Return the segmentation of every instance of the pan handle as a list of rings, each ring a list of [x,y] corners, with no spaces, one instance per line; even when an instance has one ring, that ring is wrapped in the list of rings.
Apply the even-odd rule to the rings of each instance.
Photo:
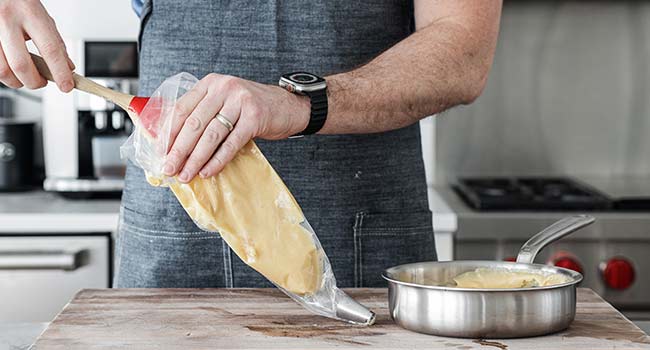
[[[531,264],[535,258],[539,251],[551,243],[573,232],[594,222],[595,218],[588,215],[576,215],[561,219],[538,233],[526,242],[520,250],[516,261],[519,263],[526,263]]]

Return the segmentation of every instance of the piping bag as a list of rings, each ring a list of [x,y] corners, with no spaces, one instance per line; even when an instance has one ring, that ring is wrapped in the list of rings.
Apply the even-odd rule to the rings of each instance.
[[[357,302],[337,287],[330,263],[314,231],[304,216],[300,207],[288,189],[254,142],[250,141],[218,175],[205,179],[197,177],[187,184],[180,183],[174,178],[163,175],[162,169],[168,147],[171,122],[176,101],[197,83],[198,79],[187,73],[181,73],[165,80],[150,98],[127,95],[106,88],[78,75],[74,75],[76,88],[110,100],[126,110],[134,123],[136,129],[120,150],[122,155],[144,170],[148,182],[153,185],[169,187],[196,225],[204,230],[219,233],[237,255],[247,264],[259,272],[291,298],[313,313],[356,324],[369,325],[374,324],[375,314]],[[45,64],[40,57],[33,55],[37,68],[48,80],[52,80]]]

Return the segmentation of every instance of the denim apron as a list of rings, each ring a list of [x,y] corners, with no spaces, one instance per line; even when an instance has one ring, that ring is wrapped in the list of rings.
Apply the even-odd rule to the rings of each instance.
[[[154,0],[145,2],[141,16],[140,95],[149,95],[169,76],[186,71],[200,78],[211,72],[228,74],[268,84],[276,84],[281,74],[298,70],[310,71],[324,76],[353,69],[367,62],[411,33],[413,24],[412,2],[400,0],[378,0],[367,2],[340,0],[305,1],[299,0],[255,0],[239,1],[217,0]],[[318,236],[332,264],[339,287],[368,287],[385,286],[380,274],[386,267],[411,262],[436,259],[431,215],[428,206],[419,128],[417,124],[394,131],[363,135],[318,135],[279,141],[258,140],[258,145],[292,192]],[[168,189],[149,186],[139,168],[129,163],[126,177],[116,249],[115,287],[267,287],[271,285],[265,278],[243,263],[217,234],[198,229]]]

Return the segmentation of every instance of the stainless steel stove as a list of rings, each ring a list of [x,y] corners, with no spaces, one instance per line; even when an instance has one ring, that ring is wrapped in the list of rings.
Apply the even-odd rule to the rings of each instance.
[[[520,246],[535,233],[559,218],[584,211],[597,218],[596,223],[553,244],[541,252],[536,261],[570,268],[582,272],[585,278],[581,286],[592,288],[611,303],[636,321],[650,320],[650,179],[626,179],[605,180],[598,178],[582,177],[578,180],[565,178],[508,178],[462,179],[453,187],[435,188],[458,216],[458,230],[455,235],[454,250],[454,259],[461,260],[471,259],[508,260],[515,257]]]

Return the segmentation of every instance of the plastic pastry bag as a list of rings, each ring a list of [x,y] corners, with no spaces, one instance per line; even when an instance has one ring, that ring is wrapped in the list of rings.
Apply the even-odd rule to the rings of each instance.
[[[163,175],[162,170],[168,145],[174,107],[177,99],[194,86],[199,80],[187,73],[181,73],[168,79],[156,90],[143,110],[140,117],[145,120],[158,120],[146,129],[135,120],[135,130],[121,149],[122,155],[144,170],[148,181],[151,185],[169,187],[196,225],[205,231],[218,232],[231,248],[243,261],[263,275],[293,299],[315,314],[361,324],[372,324],[375,315],[337,288],[330,263],[316,235],[304,217],[301,208],[254,142],[249,142],[225,168],[222,172],[211,178],[203,179],[198,176],[186,185]]]

